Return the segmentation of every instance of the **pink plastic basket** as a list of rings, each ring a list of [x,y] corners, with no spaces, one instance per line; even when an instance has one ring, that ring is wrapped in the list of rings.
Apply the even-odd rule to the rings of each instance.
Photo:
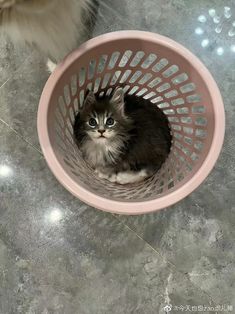
[[[38,118],[38,130],[40,142],[44,155],[50,168],[59,181],[74,195],[90,205],[109,212],[125,214],[140,214],[154,211],[172,205],[187,196],[202,183],[212,169],[219,155],[223,142],[225,127],[225,120],[223,104],[219,90],[211,75],[203,64],[189,51],[177,43],[165,37],[151,33],[138,31],[121,31],[103,35],[86,42],[77,50],[71,54],[61,63],[50,77],[43,91],[39,105]],[[88,87],[98,93],[110,93],[115,87],[124,84],[126,93],[138,95],[149,100],[164,111],[168,118],[171,126],[173,138],[171,153],[159,172],[152,177],[141,183],[131,186],[118,185],[98,178],[93,171],[82,158],[79,150],[76,146],[73,139],[73,131],[74,113],[78,111],[84,97],[84,93]]]

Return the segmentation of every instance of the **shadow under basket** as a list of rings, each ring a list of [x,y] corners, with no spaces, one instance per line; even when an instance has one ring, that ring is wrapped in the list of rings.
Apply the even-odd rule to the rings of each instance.
[[[121,31],[103,35],[86,42],[77,50],[65,58],[50,77],[43,91],[39,105],[38,118],[38,131],[40,143],[46,160],[51,170],[64,187],[74,195],[90,205],[109,212],[125,214],[141,214],[154,211],[171,205],[188,195],[199,186],[213,168],[221,149],[224,137],[225,121],[223,104],[219,90],[211,75],[202,63],[194,55],[181,45],[165,37],[152,33],[137,31]],[[171,127],[173,139],[170,154],[160,170],[152,177],[138,184],[132,185],[119,185],[98,178],[94,172],[83,159],[73,139],[73,129],[74,117],[83,101],[86,90],[91,88],[95,93],[104,94],[110,94],[115,87],[120,85],[125,87],[126,93],[137,95],[149,100],[161,109],[168,118]]]

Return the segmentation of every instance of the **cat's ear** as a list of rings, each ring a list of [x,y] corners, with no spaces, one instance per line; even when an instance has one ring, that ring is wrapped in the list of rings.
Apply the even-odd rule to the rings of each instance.
[[[116,108],[124,115],[124,107],[125,103],[124,99],[125,93],[123,89],[119,87],[115,89],[110,101],[115,107]]]
[[[88,90],[86,93],[83,104],[83,107],[84,109],[89,107],[91,105],[95,103],[96,99],[95,94],[94,95],[93,91]]]

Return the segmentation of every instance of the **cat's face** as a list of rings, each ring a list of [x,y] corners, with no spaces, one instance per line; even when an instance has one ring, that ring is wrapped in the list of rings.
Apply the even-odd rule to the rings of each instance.
[[[91,138],[96,139],[104,140],[106,139],[110,139],[115,136],[116,133],[115,130],[118,122],[115,119],[114,115],[111,111],[107,110],[102,112],[98,111],[92,111],[88,117],[90,119],[86,121],[87,126],[86,128],[87,132]]]
[[[92,140],[98,143],[104,143],[113,139],[117,136],[125,133],[125,127],[128,121],[124,114],[124,91],[120,88],[115,91],[113,95],[110,99],[106,98],[101,100],[96,98],[93,92],[89,92],[84,101],[83,106],[81,113],[81,118],[83,125],[83,129]]]

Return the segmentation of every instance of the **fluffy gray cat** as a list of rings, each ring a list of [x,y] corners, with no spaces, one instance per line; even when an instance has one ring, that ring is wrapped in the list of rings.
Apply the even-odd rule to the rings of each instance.
[[[158,170],[166,159],[170,151],[171,143],[171,135],[167,119],[160,109],[149,101],[136,96],[125,95],[123,88],[117,88],[111,96],[99,97],[89,90],[86,96],[82,108],[75,118],[74,130],[74,134],[76,142],[83,154],[84,158],[95,170],[99,177],[121,184],[135,183],[139,182],[152,175]]]
[[[55,63],[59,62],[63,58],[87,38],[87,31],[85,23],[91,11],[94,0],[0,0],[0,30],[2,30],[9,34],[13,41],[23,41],[31,45],[35,45],[51,60]],[[51,61],[48,65],[52,65]]]

